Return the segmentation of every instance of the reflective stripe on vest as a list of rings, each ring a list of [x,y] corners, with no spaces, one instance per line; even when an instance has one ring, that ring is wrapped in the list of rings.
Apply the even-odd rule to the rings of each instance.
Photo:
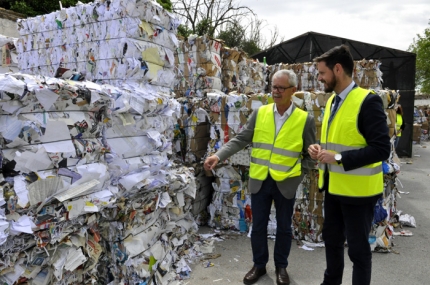
[[[306,123],[307,113],[297,108],[295,108],[291,115],[287,119],[279,131],[278,135],[276,135],[276,129],[274,113],[274,104],[269,104],[259,108],[256,121],[256,125],[254,130],[253,145],[251,156],[250,170],[249,174],[251,178],[259,180],[265,180],[269,172],[272,177],[275,181],[281,181],[287,178],[301,175],[301,155],[303,148],[303,131]]]
[[[269,150],[270,150],[274,153],[286,156],[297,157],[299,156],[301,152],[297,152],[291,151],[288,150],[275,147],[274,148],[272,144],[260,143],[253,143],[253,147],[258,148]]]
[[[329,127],[328,120],[331,111],[329,107],[334,99],[334,95],[328,100],[327,105],[326,112],[323,119],[321,134],[321,147],[334,153],[338,153],[351,150],[357,150],[366,147],[367,143],[365,139],[358,130],[357,122],[362,103],[371,91],[357,87],[351,90],[337,112]],[[319,172],[319,187],[322,188],[324,184],[324,171],[326,166],[329,173],[329,182],[328,189],[331,194],[352,197],[371,197],[383,192],[383,181],[382,162],[378,162],[349,171],[345,171],[341,165],[333,164],[326,164],[320,165]]]
[[[271,164],[269,160],[254,158],[256,157],[251,157],[251,162],[255,164],[264,165],[262,166],[267,166],[271,169],[278,170],[278,171],[287,172],[291,170],[296,164],[290,167],[290,166],[281,165],[272,163]],[[299,159],[298,158],[297,163],[301,163],[301,159]]]

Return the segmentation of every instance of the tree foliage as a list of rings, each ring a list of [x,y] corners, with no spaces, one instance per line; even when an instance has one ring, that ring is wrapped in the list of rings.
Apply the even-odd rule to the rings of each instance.
[[[198,32],[207,31],[212,32],[212,34],[220,32],[221,27],[230,23],[232,23],[239,18],[255,14],[248,6],[242,6],[233,0],[177,0],[173,2],[173,11],[183,17],[185,21],[184,25],[190,28],[193,34],[202,35]]]
[[[192,34],[193,34],[193,31],[187,26],[182,24],[180,25],[179,25],[177,29],[177,33],[178,35],[186,38]]]
[[[246,52],[247,54],[251,56],[261,51],[262,49],[259,45],[258,47],[258,43],[252,40],[245,40],[242,44],[242,50]]]
[[[409,51],[416,53],[416,83],[417,87],[421,87],[421,93],[430,94],[430,27],[426,28],[423,35],[417,34],[417,38],[414,38],[413,42],[410,46],[408,50]]]
[[[202,19],[196,26],[195,33],[198,35],[208,35],[209,37],[213,37],[214,35],[215,29],[210,19]]]
[[[247,28],[241,25],[238,20],[233,23],[228,25],[226,29],[221,31],[217,36],[217,39],[223,40],[225,45],[229,47],[237,47],[241,49],[247,53],[247,54],[252,55],[262,50],[260,43],[253,35],[250,36],[247,32]]]
[[[276,27],[272,30],[268,28],[266,28],[265,21],[261,20],[254,16],[246,25],[246,22],[238,20],[228,25],[225,30],[221,30],[217,37],[218,39],[222,39],[225,45],[231,47],[237,47],[245,51],[248,55],[252,55],[257,53],[263,50],[271,47],[278,41],[279,37],[278,30]],[[270,37],[269,41],[265,38],[263,34],[263,30],[270,31]],[[280,39],[282,42],[283,38]]]
[[[36,0],[38,1],[30,0],[0,0],[0,5],[4,6],[3,5],[3,1],[5,3],[4,7],[16,12],[26,15],[28,17],[33,17],[39,15],[46,14],[50,13],[54,11],[60,10],[60,6],[58,1],[46,0]],[[78,0],[60,0],[64,9],[71,6],[75,6]],[[83,3],[87,3],[93,0],[79,0]],[[7,7],[6,2],[9,2]]]
[[[231,24],[227,26],[226,30],[221,30],[217,36],[218,39],[222,39],[223,40],[225,45],[229,47],[237,47],[242,48],[242,44],[245,40],[246,34],[246,29],[237,21],[236,21]]]
[[[178,30],[178,35],[184,37],[184,38],[188,38],[192,33],[193,35],[193,31],[191,29],[184,25],[179,25]]]
[[[157,0],[158,3],[166,10],[172,12],[172,7],[173,9],[172,2],[169,0]]]
[[[240,5],[234,0],[177,0],[173,2],[173,11],[183,17],[184,24],[179,27],[178,34],[187,38],[191,33],[200,36],[205,35],[222,39],[227,46],[240,48],[250,55],[252,55],[262,50],[272,46],[278,41],[279,35],[277,27],[273,29],[267,28],[266,21],[259,19],[249,7]],[[263,34],[263,30],[270,33],[270,38],[266,39]]]

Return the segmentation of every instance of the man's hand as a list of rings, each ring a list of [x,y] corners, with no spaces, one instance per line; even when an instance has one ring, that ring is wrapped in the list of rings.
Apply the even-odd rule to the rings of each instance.
[[[335,153],[328,151],[324,149],[322,149],[317,156],[317,158],[318,162],[322,163],[337,164],[337,162],[334,157],[335,155]]]
[[[216,155],[212,155],[212,156],[207,157],[204,163],[204,169],[208,171],[211,170],[213,170],[219,161],[219,159]]]
[[[321,150],[321,146],[317,144],[313,144],[308,147],[308,152],[310,156],[313,160],[317,160],[317,157]]]

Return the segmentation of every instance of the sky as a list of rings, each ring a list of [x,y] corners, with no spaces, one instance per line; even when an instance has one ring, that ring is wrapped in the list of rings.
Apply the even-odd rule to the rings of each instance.
[[[275,26],[279,28],[279,33],[285,41],[310,31],[331,35],[372,44],[406,51],[417,34],[424,35],[424,30],[430,27],[430,0],[361,0],[357,1],[335,0],[241,0],[240,4],[248,6],[257,14],[259,18],[267,21],[266,34],[267,39],[270,35],[269,30]]]

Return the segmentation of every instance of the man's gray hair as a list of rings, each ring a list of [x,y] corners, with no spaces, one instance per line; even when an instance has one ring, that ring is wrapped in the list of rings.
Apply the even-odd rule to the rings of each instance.
[[[272,78],[272,82],[273,80],[273,78],[277,77],[286,76],[288,77],[290,86],[298,87],[297,86],[297,77],[295,73],[291,70],[283,69],[276,71]]]

